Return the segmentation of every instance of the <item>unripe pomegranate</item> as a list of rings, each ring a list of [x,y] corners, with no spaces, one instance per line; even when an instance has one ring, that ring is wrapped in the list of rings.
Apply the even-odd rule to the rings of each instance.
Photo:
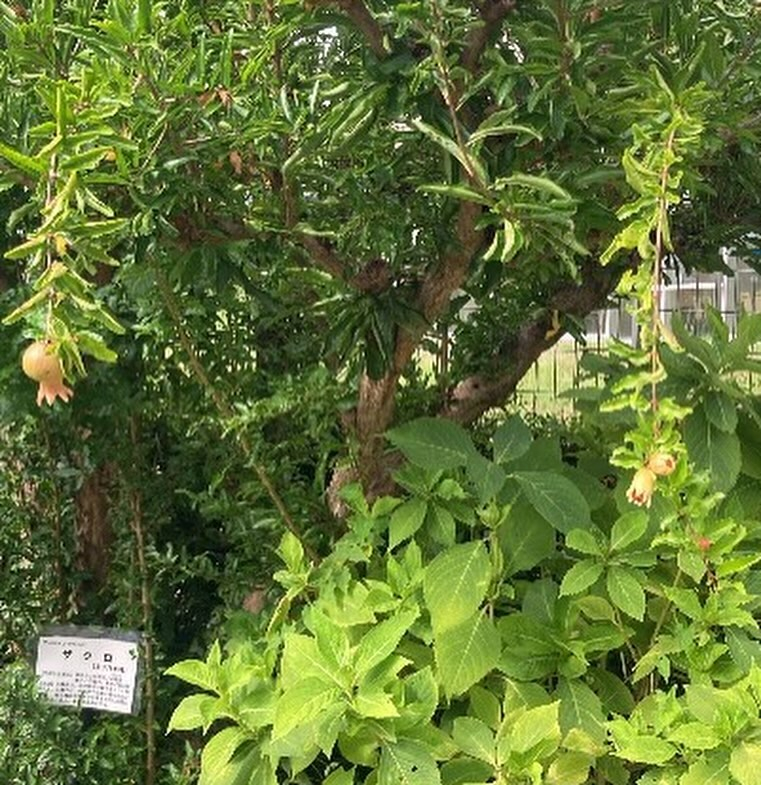
[[[39,382],[37,397],[37,404],[41,406],[44,399],[51,406],[58,396],[66,403],[73,395],[73,391],[63,384],[63,371],[59,357],[50,351],[50,345],[44,341],[36,341],[27,347],[22,356],[22,371],[33,380]]]

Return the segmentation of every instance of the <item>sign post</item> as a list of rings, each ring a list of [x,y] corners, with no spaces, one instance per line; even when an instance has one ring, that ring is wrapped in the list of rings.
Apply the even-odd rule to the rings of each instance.
[[[139,692],[138,688],[140,665],[140,633],[99,627],[67,626],[46,626],[40,633],[37,641],[35,667],[39,689],[53,704],[86,708],[125,714],[136,714],[139,706]]]

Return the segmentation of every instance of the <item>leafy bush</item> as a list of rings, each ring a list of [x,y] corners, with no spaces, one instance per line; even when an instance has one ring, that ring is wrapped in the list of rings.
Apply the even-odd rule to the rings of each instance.
[[[303,783],[538,783],[577,785],[584,783],[756,783],[761,765],[761,660],[754,589],[758,583],[759,491],[736,476],[728,488],[723,475],[693,471],[683,458],[670,476],[661,476],[651,506],[633,507],[625,496],[631,472],[613,466],[592,448],[580,448],[573,466],[563,461],[558,439],[533,435],[517,415],[494,431],[489,457],[479,452],[464,429],[448,421],[422,418],[392,430],[388,437],[409,461],[396,475],[405,498],[382,497],[370,506],[356,486],[345,495],[352,510],[347,532],[321,564],[307,564],[300,542],[287,533],[278,551],[286,567],[274,576],[285,591],[260,641],[232,641],[226,658],[217,643],[205,661],[185,660],[168,671],[205,691],[184,698],[169,722],[172,730],[215,729],[203,752],[201,784],[298,782]]]

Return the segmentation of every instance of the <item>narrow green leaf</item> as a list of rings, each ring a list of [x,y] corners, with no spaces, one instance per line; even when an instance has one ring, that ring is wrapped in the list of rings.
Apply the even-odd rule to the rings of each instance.
[[[30,175],[37,176],[43,174],[46,170],[46,166],[41,162],[20,152],[14,148],[0,142],[0,157],[4,158],[14,166]]]

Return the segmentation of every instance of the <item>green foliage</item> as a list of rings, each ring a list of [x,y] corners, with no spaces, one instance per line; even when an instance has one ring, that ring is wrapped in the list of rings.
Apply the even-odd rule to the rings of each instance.
[[[169,729],[217,728],[201,782],[240,776],[240,782],[322,782],[328,775],[345,782],[507,782],[586,783],[590,776],[617,782],[687,781],[724,766],[726,783],[751,783],[758,742],[761,651],[753,612],[758,524],[714,512],[719,498],[711,495],[706,476],[681,474],[649,510],[626,507],[620,489],[589,488],[584,470],[562,463],[549,438],[532,439],[516,417],[494,432],[492,460],[480,453],[462,428],[423,417],[388,433],[410,462],[397,476],[410,495],[404,499],[380,498],[371,508],[352,492],[348,530],[321,564],[309,564],[292,536],[285,536],[280,552],[287,567],[275,575],[286,591],[265,632],[259,640],[233,641],[226,657],[217,643],[205,661],[181,661],[167,672],[203,689],[177,706]],[[452,523],[444,537],[436,509],[446,510]],[[588,447],[582,465],[594,465]]]

